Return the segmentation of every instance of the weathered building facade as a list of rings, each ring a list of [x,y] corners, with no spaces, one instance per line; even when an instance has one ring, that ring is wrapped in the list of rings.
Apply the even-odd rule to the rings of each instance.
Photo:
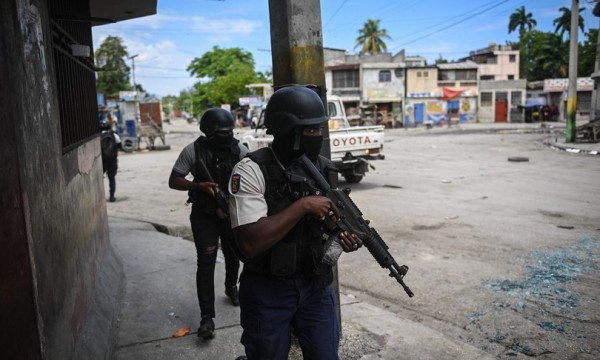
[[[487,47],[470,52],[469,56],[462,59],[462,61],[471,60],[479,65],[479,80],[516,80],[520,78],[519,66],[520,60],[519,50],[517,46],[499,45],[492,43]]]
[[[383,53],[372,55],[347,55],[343,49],[324,48],[326,85],[330,94],[339,96],[347,108],[357,108],[361,106],[376,105],[379,111],[385,114],[397,114],[401,112],[405,91],[405,76],[404,50],[394,55],[387,53]]]
[[[479,81],[479,88],[478,121],[487,123],[494,122],[523,122],[523,111],[522,107],[525,103],[527,86],[526,80],[491,80],[489,81]]]
[[[2,354],[5,359],[41,359],[106,358],[110,351],[110,332],[116,312],[116,296],[121,277],[121,266],[110,246],[100,150],[91,28],[93,24],[112,22],[156,13],[156,0],[92,1],[66,0],[2,0],[0,4],[0,136],[0,146],[4,167],[0,181],[1,191],[0,244],[0,276],[3,282],[0,294]]]

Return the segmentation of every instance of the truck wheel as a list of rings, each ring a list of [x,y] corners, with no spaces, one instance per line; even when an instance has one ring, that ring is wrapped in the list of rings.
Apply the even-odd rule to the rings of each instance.
[[[344,179],[349,183],[358,183],[362,180],[363,176],[361,175],[354,175],[350,174],[348,175],[343,175]]]

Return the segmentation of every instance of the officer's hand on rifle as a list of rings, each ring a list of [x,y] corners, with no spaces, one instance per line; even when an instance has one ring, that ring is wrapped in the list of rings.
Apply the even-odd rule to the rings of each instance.
[[[305,206],[307,206],[306,210],[312,215],[319,218],[324,221],[327,227],[331,230],[336,229],[336,223],[340,218],[340,212],[330,199],[322,196],[310,196],[304,197],[301,200],[306,202]],[[338,236],[340,245],[345,252],[350,252],[358,250],[363,244],[361,240],[354,234],[345,231],[341,231]]]
[[[198,189],[200,189],[210,194],[211,196],[216,198],[217,194],[217,183],[211,182],[198,182],[197,185]]]
[[[363,244],[361,240],[354,234],[349,233],[345,231],[342,231],[338,236],[340,245],[341,245],[344,252],[350,252],[358,250]]]
[[[299,199],[298,201],[302,202],[302,207],[306,215],[315,217],[323,220],[328,217],[330,217],[335,221],[337,221],[339,214],[339,212],[335,206],[329,198],[322,196],[306,196]]]

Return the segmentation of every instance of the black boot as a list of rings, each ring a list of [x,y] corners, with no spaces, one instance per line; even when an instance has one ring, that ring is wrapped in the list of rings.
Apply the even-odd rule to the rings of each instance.
[[[230,300],[233,306],[238,306],[240,305],[239,301],[239,297],[238,290],[236,285],[232,285],[234,286],[226,286],[225,289],[225,293],[226,295]]]
[[[209,339],[214,337],[214,332],[215,326],[213,321],[211,317],[210,316],[206,316],[204,317],[203,317],[200,323],[200,327],[198,329],[198,337],[204,338],[205,339]]]

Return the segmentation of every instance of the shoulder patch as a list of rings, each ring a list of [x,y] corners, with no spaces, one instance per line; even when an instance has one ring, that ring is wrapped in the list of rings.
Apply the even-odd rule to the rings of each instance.
[[[240,187],[241,179],[241,175],[236,173],[232,175],[231,180],[231,190],[233,194],[235,194],[239,191]]]

